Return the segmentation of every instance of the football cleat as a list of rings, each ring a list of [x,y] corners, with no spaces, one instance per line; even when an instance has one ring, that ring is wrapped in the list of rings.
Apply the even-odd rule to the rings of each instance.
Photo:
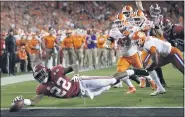
[[[136,92],[136,88],[134,87],[129,87],[127,92],[125,93],[128,94],[132,94]]]
[[[141,79],[140,83],[140,87],[143,88],[147,87],[146,86],[146,82],[145,79]]]
[[[157,90],[150,94],[150,96],[156,96],[157,95],[166,93],[166,90],[164,89],[157,89]]]

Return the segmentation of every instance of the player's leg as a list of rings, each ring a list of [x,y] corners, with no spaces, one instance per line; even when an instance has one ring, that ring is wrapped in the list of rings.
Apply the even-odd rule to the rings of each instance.
[[[111,85],[115,84],[117,82],[116,78],[115,78],[111,76],[81,76],[82,80],[80,81],[81,85],[85,88],[87,88],[91,90],[93,89],[97,89]]]
[[[79,48],[79,53],[80,63],[79,64],[82,69],[83,65],[83,48],[81,48],[80,50]]]
[[[125,58],[127,57],[120,57],[120,58],[117,63],[117,72],[123,72],[127,70],[130,66],[130,65],[129,61],[128,63],[129,57]],[[136,89],[135,87],[131,82],[128,76],[126,77],[128,78],[125,78],[122,80],[126,85],[127,83],[128,89],[127,93],[129,94],[130,93],[135,93]]]
[[[143,64],[144,69],[147,65],[148,65],[152,63],[152,59],[151,58],[150,59],[151,55],[145,51],[142,51],[140,57],[141,55],[141,60]],[[146,86],[146,80],[149,81],[152,88],[152,89],[156,89],[156,85],[154,80],[152,79],[150,75],[144,77],[140,77],[140,82],[141,80],[140,87],[142,88]]]
[[[139,54],[140,53],[137,53],[133,55],[129,60],[129,61],[134,68],[139,68],[139,69],[143,68],[142,62],[141,58],[142,59]],[[144,88],[146,85],[145,78],[144,77],[140,77],[140,84],[139,84],[141,88]]]
[[[160,80],[161,83],[165,88],[166,84],[166,83],[163,77],[162,69],[160,68],[156,68],[155,70]]]
[[[110,84],[109,86],[107,86],[97,89],[93,89],[89,91],[91,92],[93,96],[97,96],[104,92],[109,90],[111,88]]]
[[[184,74],[184,62],[182,54],[179,49],[173,47],[172,49],[172,53],[171,51],[169,58],[171,63],[183,74]]]
[[[52,65],[55,66],[56,64],[56,58],[58,50],[57,52],[56,48],[55,48],[51,50],[52,52],[51,51],[52,55],[51,53],[52,57],[53,61],[52,60]]]
[[[105,91],[105,90],[109,90],[106,88],[109,87],[118,81],[114,78],[110,76],[81,76],[82,80],[78,83],[80,83],[80,86],[81,92],[83,96],[87,96],[91,98],[92,100],[94,97],[94,96],[98,95]]]
[[[97,57],[96,59],[97,55],[97,49],[95,48],[93,48],[91,49],[92,53],[92,67],[94,67],[95,68],[97,64]]]
[[[133,75],[129,77],[130,79],[134,81],[138,84],[140,84],[140,80],[139,82],[138,77],[137,75]]]
[[[152,96],[159,95],[157,94],[165,93],[166,92],[164,88],[161,84],[157,75],[156,71],[154,70],[148,72],[150,75],[154,80],[157,86],[157,90],[150,94]]]

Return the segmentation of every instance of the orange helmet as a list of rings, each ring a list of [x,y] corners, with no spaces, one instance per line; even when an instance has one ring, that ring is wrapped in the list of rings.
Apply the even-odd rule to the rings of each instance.
[[[120,14],[117,14],[116,18],[124,22],[126,21],[126,16],[122,13],[118,13]]]
[[[133,12],[133,8],[131,6],[127,5],[123,7],[122,12],[126,17],[130,17],[130,16]]]
[[[136,13],[137,16],[141,17],[145,17],[145,16],[142,10],[137,10]]]
[[[133,17],[134,24],[138,26],[141,26],[145,20],[146,18],[142,10],[138,10],[134,13],[135,15]]]
[[[136,31],[132,36],[132,39],[135,41],[136,45],[141,46],[145,43],[146,37],[145,33],[140,31]]]

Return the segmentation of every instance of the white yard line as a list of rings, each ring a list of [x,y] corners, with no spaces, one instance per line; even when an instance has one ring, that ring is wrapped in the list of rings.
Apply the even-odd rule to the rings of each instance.
[[[24,108],[25,110],[34,109],[52,109],[50,110],[55,109],[85,109],[83,110],[88,109],[159,109],[157,108],[164,109],[174,109],[178,108],[181,109],[182,108],[183,109],[185,107],[30,107],[28,108]],[[10,108],[1,108],[1,110],[7,110]]]

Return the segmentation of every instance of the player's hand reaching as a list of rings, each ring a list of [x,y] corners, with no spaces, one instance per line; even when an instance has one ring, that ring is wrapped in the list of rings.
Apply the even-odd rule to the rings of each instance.
[[[13,105],[17,102],[21,100],[24,100],[22,96],[17,96],[17,97],[13,99],[12,104]]]
[[[78,75],[80,74],[77,74],[73,76],[71,80],[71,81],[78,82],[82,80],[82,78]]]

